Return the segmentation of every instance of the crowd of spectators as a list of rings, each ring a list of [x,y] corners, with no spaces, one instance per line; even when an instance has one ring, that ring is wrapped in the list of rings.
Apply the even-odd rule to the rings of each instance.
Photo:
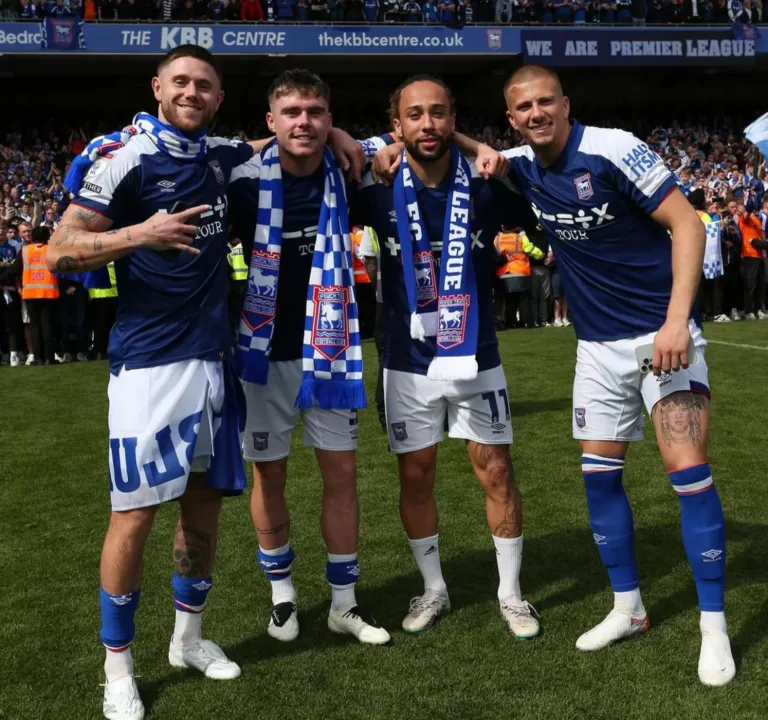
[[[717,122],[683,122],[666,126],[630,128],[660,154],[686,194],[700,189],[704,197],[704,208],[712,218],[721,219],[726,280],[718,295],[703,297],[705,318],[723,320],[766,318],[764,279],[768,274],[764,266],[758,277],[760,299],[752,311],[745,304],[740,259],[740,219],[755,203],[743,203],[748,196],[760,197],[768,187],[768,175],[764,160],[756,166],[751,147],[735,124],[727,119]],[[55,229],[70,199],[61,183],[72,157],[81,151],[89,134],[79,128],[60,133],[31,130],[10,133],[0,140],[0,301],[0,343],[3,361],[9,361],[14,351],[16,360],[32,354],[33,337],[40,337],[40,328],[35,327],[36,318],[12,305],[19,286],[18,257],[22,244]],[[105,357],[107,328],[103,327],[106,304],[100,304],[103,298],[88,292],[77,279],[62,278],[60,299],[51,315],[53,328],[49,333],[53,347],[35,362],[81,360]],[[512,316],[500,310],[499,327],[514,325],[532,326],[567,325],[568,318],[561,293],[557,293],[556,260],[550,253],[544,232],[530,237],[542,250],[541,260],[532,260],[533,289]],[[496,125],[471,117],[463,129],[476,138],[500,150],[516,146],[520,142],[509,126]],[[387,128],[371,122],[346,124],[345,128],[358,138],[386,132]],[[219,127],[216,134],[232,137],[263,136],[262,128],[239,129]],[[756,215],[762,209],[763,234],[768,220],[768,203],[752,209]],[[95,134],[104,128],[90,128]]]
[[[672,24],[687,23],[726,24],[730,23],[751,24],[764,22],[766,10],[764,0],[127,0],[0,0],[0,15],[7,19],[36,20],[46,17],[79,17],[89,20],[109,21],[250,22],[402,22],[455,24],[462,25],[466,23],[547,25],[552,24]]]

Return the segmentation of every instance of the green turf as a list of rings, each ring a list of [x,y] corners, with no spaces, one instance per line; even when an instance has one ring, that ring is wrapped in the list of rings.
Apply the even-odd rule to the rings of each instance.
[[[500,340],[516,422],[513,456],[524,501],[525,530],[524,593],[542,615],[543,633],[535,642],[515,642],[497,613],[495,557],[484,518],[482,493],[473,479],[463,443],[447,440],[440,449],[437,492],[441,516],[441,556],[455,610],[428,633],[412,637],[399,630],[403,614],[421,585],[398,518],[396,465],[371,409],[362,413],[359,465],[362,576],[357,596],[394,635],[391,647],[363,647],[326,630],[329,591],[324,579],[325,552],[319,532],[320,480],[312,454],[295,439],[288,490],[297,560],[293,576],[299,591],[301,635],[295,643],[281,644],[266,636],[270,605],[268,585],[256,565],[256,543],[245,497],[225,502],[214,586],[204,628],[244,669],[239,681],[218,682],[169,667],[166,656],[173,618],[170,585],[170,552],[176,507],[161,511],[149,544],[134,653],[148,717],[169,720],[282,718],[342,719],[441,718],[579,719],[766,718],[768,711],[767,513],[765,504],[768,352],[711,343],[707,352],[714,394],[710,457],[728,522],[728,614],[739,675],[727,689],[702,688],[696,674],[699,640],[695,592],[679,537],[678,507],[651,439],[632,448],[625,475],[637,525],[637,544],[644,597],[654,628],[650,634],[596,654],[579,654],[573,646],[578,635],[602,619],[612,600],[588,527],[577,445],[570,437],[570,395],[576,344],[570,329],[502,332]],[[3,449],[0,478],[0,716],[8,719],[101,718],[101,650],[98,639],[98,558],[109,511],[106,471],[106,363],[90,363],[48,368],[0,368]],[[768,322],[706,326],[708,339],[768,347]],[[373,345],[366,343],[369,382],[373,377]]]

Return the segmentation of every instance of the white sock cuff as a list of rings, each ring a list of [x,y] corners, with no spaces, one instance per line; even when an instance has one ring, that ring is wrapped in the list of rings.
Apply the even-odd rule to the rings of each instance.
[[[337,563],[346,562],[350,562],[354,561],[358,559],[358,552],[348,554],[335,554],[329,553],[327,554],[328,562]]]
[[[260,546],[259,547],[260,551],[265,555],[270,556],[277,556],[285,554],[289,552],[291,548],[290,542],[289,542],[279,548],[273,549],[266,549]]]
[[[439,534],[435,534],[434,536],[418,539],[414,539],[408,538],[408,542],[411,548],[417,548],[434,544],[434,545],[438,545]]]
[[[523,541],[523,535],[516,538],[502,538],[492,535],[493,540],[495,545],[500,546],[513,546],[522,545]]]

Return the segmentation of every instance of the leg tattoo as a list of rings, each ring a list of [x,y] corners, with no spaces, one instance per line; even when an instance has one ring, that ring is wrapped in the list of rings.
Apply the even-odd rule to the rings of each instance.
[[[197,578],[206,577],[211,574],[212,554],[212,543],[210,535],[184,526],[179,522],[174,544],[174,572],[183,577]]]
[[[680,392],[669,396],[660,401],[657,407],[660,414],[661,437],[667,447],[690,443],[695,447],[700,446],[702,441],[702,428],[701,415],[707,404],[706,398],[699,394],[688,392]]]

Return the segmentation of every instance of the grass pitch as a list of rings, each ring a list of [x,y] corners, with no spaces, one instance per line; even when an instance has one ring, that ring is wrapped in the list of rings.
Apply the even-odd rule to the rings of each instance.
[[[768,321],[705,327],[713,397],[710,460],[728,521],[727,614],[739,675],[729,687],[715,690],[700,686],[696,670],[699,646],[697,599],[680,538],[678,505],[658,457],[648,421],[645,441],[630,448],[625,478],[636,521],[641,587],[653,627],[649,634],[592,655],[575,651],[577,635],[600,621],[613,600],[589,531],[577,443],[570,438],[571,388],[576,344],[571,330],[508,331],[499,335],[515,422],[513,457],[524,503],[525,547],[522,580],[524,594],[542,615],[542,635],[534,641],[518,642],[506,631],[497,609],[495,553],[485,522],[483,499],[461,442],[446,440],[440,449],[437,492],[441,519],[441,554],[454,610],[431,631],[413,638],[399,629],[410,600],[422,587],[398,518],[396,464],[371,408],[361,414],[359,489],[361,509],[361,580],[357,596],[394,635],[391,647],[367,647],[329,633],[326,623],[330,594],[324,578],[325,552],[319,530],[320,478],[312,453],[295,437],[288,478],[301,630],[298,641],[286,645],[268,638],[270,588],[256,564],[257,544],[245,498],[226,500],[214,580],[204,630],[244,667],[237,681],[219,682],[168,666],[167,649],[172,628],[171,553],[176,507],[161,511],[148,546],[134,652],[139,685],[150,719],[323,719],[466,718],[560,720],[768,718],[768,574],[768,512],[765,501],[766,465]],[[100,719],[103,651],[98,640],[98,558],[108,518],[106,362],[0,370],[3,449],[0,470],[0,717],[9,720]],[[375,367],[374,345],[365,346],[371,400]]]

